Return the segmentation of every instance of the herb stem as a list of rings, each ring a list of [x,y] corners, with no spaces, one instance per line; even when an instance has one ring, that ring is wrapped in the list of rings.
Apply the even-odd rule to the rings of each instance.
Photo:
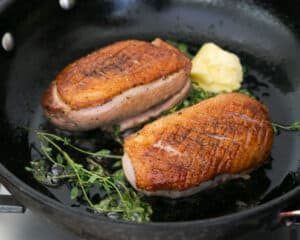
[[[94,205],[89,198],[86,191],[85,190],[85,189],[82,182],[81,177],[80,177],[77,169],[74,162],[66,152],[62,152],[63,155],[67,161],[74,171],[76,176],[78,180],[78,183],[81,189],[85,199],[90,207],[94,209]]]
[[[70,143],[67,139],[59,137],[59,136],[50,133],[42,132],[37,132],[38,135],[47,138],[48,142],[50,139],[50,138],[64,143],[64,145],[68,146],[77,151],[81,153],[86,154],[92,156],[99,156],[99,153],[95,152],[91,152],[86,150],[84,150]],[[122,156],[115,155],[109,154],[104,154],[100,156],[113,159],[122,159]],[[53,141],[52,142],[53,144]]]
[[[290,125],[283,125],[276,123],[272,123],[273,127],[279,128],[284,130],[291,131],[292,131],[300,129],[300,124],[299,126],[295,126],[295,123],[294,123]]]
[[[142,199],[141,195],[135,193],[133,189],[126,186],[125,182],[124,174],[120,168],[111,174],[105,170],[101,164],[95,160],[95,157],[106,157],[110,158],[121,159],[121,156],[111,155],[109,150],[103,149],[97,152],[90,152],[73,145],[68,137],[61,137],[50,133],[42,132],[35,130],[38,139],[39,139],[42,151],[40,151],[41,159],[36,163],[31,162],[32,168],[27,168],[28,171],[32,172],[36,180],[43,184],[46,184],[44,180],[54,180],[63,179],[73,186],[70,192],[71,199],[82,198],[88,207],[99,213],[117,213],[118,216],[125,220],[137,221],[140,222],[149,221],[152,213],[151,206]],[[72,149],[85,155],[87,166],[76,162],[68,152],[64,148],[66,145],[70,151]],[[105,191],[104,198],[95,204],[90,196],[92,188],[95,187],[100,191]],[[53,172],[49,176],[49,170],[54,166],[61,166],[64,171],[58,171],[57,175],[53,176]]]
[[[46,140],[47,141],[51,144],[61,152],[62,152],[62,149],[50,139],[48,137],[38,133],[38,137],[42,140]],[[42,148],[42,150],[45,156],[54,164],[59,166],[64,167],[64,165],[57,162],[50,156],[48,152],[43,149],[45,148]]]
[[[81,177],[80,177],[77,169],[74,162],[66,152],[62,150],[63,149],[59,146],[53,141],[48,137],[47,136],[47,135],[40,134],[38,135],[43,137],[53,146],[60,152],[68,163],[72,168],[78,180],[78,183],[81,189],[85,199],[91,208],[94,208],[94,206],[92,202],[90,200],[88,196],[82,183]]]
[[[297,121],[289,125],[283,125],[276,123],[272,123],[272,127],[275,135],[278,134],[278,130],[281,129],[287,131],[299,131],[300,129],[300,121]]]
[[[53,179],[67,179],[76,177],[76,175],[72,174],[68,174],[70,175],[64,175],[56,176],[52,176]]]
[[[69,146],[75,150],[81,153],[86,154],[92,156],[99,156],[99,154],[97,153],[95,153],[81,149],[71,144],[68,144],[68,146]],[[103,154],[102,158],[103,157],[114,159],[122,159],[122,156],[107,154]]]

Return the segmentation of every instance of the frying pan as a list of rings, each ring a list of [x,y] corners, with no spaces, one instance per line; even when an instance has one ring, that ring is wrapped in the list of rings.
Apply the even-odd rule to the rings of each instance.
[[[258,180],[252,187],[255,191],[264,185],[259,204],[241,211],[218,214],[191,220],[170,222],[135,223],[109,219],[66,204],[33,180],[31,176],[23,170],[33,156],[28,133],[23,127],[35,127],[42,118],[39,103],[42,92],[62,67],[88,52],[115,41],[130,38],[151,40],[156,37],[186,42],[198,48],[203,42],[212,41],[238,54],[245,68],[245,86],[269,107],[272,120],[281,123],[289,123],[300,118],[299,104],[300,100],[300,59],[300,5],[298,1],[262,0],[226,0],[170,1],[107,0],[47,1],[32,0],[22,1],[0,0],[0,36],[2,43],[0,50],[0,149],[1,156],[0,180],[9,190],[17,201],[28,208],[58,224],[75,232],[85,239],[113,239],[222,239],[238,237],[247,232],[262,228],[277,228],[283,220],[297,215],[297,211],[281,212],[296,202],[300,194],[297,175],[300,157],[300,134],[283,132],[275,138],[271,160],[263,170],[265,180]],[[214,195],[208,201],[214,203]],[[207,210],[213,212],[216,206]],[[203,200],[200,205],[206,205]],[[7,205],[12,204],[6,200]]]

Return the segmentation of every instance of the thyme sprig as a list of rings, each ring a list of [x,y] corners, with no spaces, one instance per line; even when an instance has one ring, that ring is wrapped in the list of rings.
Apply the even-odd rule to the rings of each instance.
[[[131,188],[127,186],[122,169],[120,169],[111,174],[106,171],[99,162],[95,161],[96,157],[102,157],[116,159],[120,159],[122,156],[113,155],[108,149],[103,149],[96,152],[91,152],[80,148],[72,144],[70,138],[62,137],[47,132],[35,131],[40,143],[40,147],[43,158],[39,161],[33,161],[30,167],[26,169],[32,172],[37,181],[43,182],[43,176],[48,175],[49,167],[46,166],[46,161],[52,165],[51,167],[60,167],[61,173],[52,177],[52,179],[62,179],[67,181],[71,187],[70,195],[72,200],[81,197],[93,211],[104,214],[113,218],[120,218],[127,220],[141,222],[149,221],[152,211],[150,205],[143,200],[141,195],[137,193]],[[73,159],[70,153],[66,152],[68,148],[75,150],[86,157],[88,168]],[[95,188],[101,192],[105,192],[105,196],[99,201],[95,203],[92,199],[91,192]]]
[[[120,159],[123,157],[111,154],[111,151],[107,149],[102,149],[98,151],[94,152],[88,151],[80,148],[72,144],[70,139],[66,137],[61,137],[57,135],[50,133],[38,131],[36,131],[37,137],[41,140],[45,140],[49,142],[50,143],[54,141],[52,140],[63,143],[63,145],[67,146],[73,149],[74,150],[92,157],[102,157],[114,159]],[[42,150],[45,150],[45,146],[42,146]],[[46,154],[47,154],[47,152],[43,152]]]
[[[295,121],[297,122],[292,123],[289,125],[284,125],[276,123],[272,123],[272,127],[273,127],[274,134],[278,134],[279,130],[292,131],[299,131],[300,129],[300,121]]]

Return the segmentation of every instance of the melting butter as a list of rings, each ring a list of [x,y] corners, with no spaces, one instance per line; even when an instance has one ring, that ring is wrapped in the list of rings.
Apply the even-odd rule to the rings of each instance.
[[[240,88],[243,77],[243,72],[240,60],[238,56],[230,52],[224,50],[215,44],[213,43],[205,43],[201,48],[196,55],[192,60],[192,65],[191,76],[192,80],[198,84],[202,88],[207,91],[218,93],[219,92],[231,92]]]

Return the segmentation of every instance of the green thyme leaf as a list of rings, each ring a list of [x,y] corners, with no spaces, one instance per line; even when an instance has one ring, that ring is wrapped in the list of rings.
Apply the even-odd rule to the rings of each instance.
[[[111,151],[107,149],[102,149],[99,151],[94,153],[95,156],[106,157],[104,156],[109,156],[111,153]]]
[[[47,132],[35,131],[40,141],[42,158],[38,161],[32,161],[31,166],[26,168],[32,172],[36,180],[44,184],[48,184],[60,180],[65,180],[73,187],[70,191],[70,199],[82,198],[90,208],[97,212],[107,214],[107,216],[117,216],[125,220],[138,221],[149,221],[152,213],[151,205],[144,201],[142,196],[136,193],[132,188],[128,187],[125,181],[124,173],[121,168],[120,161],[121,156],[111,154],[110,150],[104,149],[94,152],[87,151],[76,146],[67,138],[61,137]],[[118,159],[119,165],[115,164],[115,168],[119,167],[113,174],[109,174],[97,160],[99,156],[107,158],[111,158]],[[95,187],[100,191],[105,193],[105,197],[98,202],[94,202],[90,196],[91,189]],[[86,166],[76,161],[67,150],[70,150],[70,148],[84,155],[86,162]],[[61,169],[54,174],[50,171],[53,167]],[[56,156],[55,158],[51,156]]]
[[[92,177],[91,175],[88,181],[89,183],[93,183],[97,180],[97,176],[96,175],[92,175]]]
[[[77,186],[74,186],[71,190],[70,195],[72,200],[76,199],[77,198],[79,194],[79,190]]]

